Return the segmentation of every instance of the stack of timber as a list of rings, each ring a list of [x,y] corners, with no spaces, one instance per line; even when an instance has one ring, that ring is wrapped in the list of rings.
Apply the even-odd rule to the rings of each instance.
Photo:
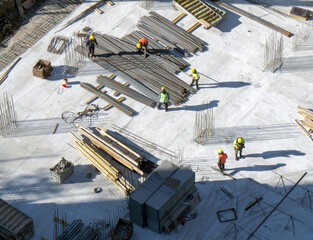
[[[72,132],[71,133],[74,138],[75,148],[88,160],[104,175],[113,183],[128,195],[132,193],[136,189],[132,185],[127,179],[123,177],[121,172],[116,166],[112,164],[112,161],[108,155],[103,153],[102,151],[92,144],[88,143],[86,140],[81,138],[77,136]]]
[[[182,11],[186,13],[192,17],[206,28],[206,29],[215,26],[225,17],[226,13],[226,12],[210,4],[204,2],[200,0],[192,0],[194,1],[186,0],[174,0],[173,2],[173,6],[177,9]]]
[[[6,202],[4,200],[0,199],[0,239],[9,240],[22,239],[26,240],[31,239],[34,233],[34,229],[33,220],[29,217]]]
[[[305,134],[309,137],[312,142],[313,140],[312,136],[313,132],[313,111],[309,109],[298,106],[297,111],[298,109],[298,113],[302,115],[305,118],[302,120],[295,119],[295,120],[297,124]]]

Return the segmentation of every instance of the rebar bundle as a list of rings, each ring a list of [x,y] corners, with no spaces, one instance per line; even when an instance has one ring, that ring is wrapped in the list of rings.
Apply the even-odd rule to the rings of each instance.
[[[74,50],[77,48],[83,48],[84,44],[82,38],[77,37],[77,33],[74,33],[71,38],[68,44],[68,46],[65,50],[64,61],[64,65],[67,66],[66,70],[65,70],[68,74],[75,75],[78,71],[84,67],[86,60],[86,59],[85,55],[81,54]]]
[[[155,107],[156,103],[154,101],[142,94],[137,91],[125,86],[122,84],[118,82],[111,80],[107,77],[101,75],[97,77],[97,82],[102,85],[112,89],[131,98],[153,108]]]
[[[1,103],[0,104],[0,135],[5,138],[6,137],[11,133],[13,132],[13,131],[18,125],[17,115],[15,110],[14,108],[14,104],[12,96],[10,97],[9,98],[7,92],[3,93],[3,99]]]
[[[282,65],[283,61],[282,59],[283,55],[283,39],[281,33],[278,37],[277,32],[272,32],[272,34],[266,40],[264,55],[264,61],[263,65],[264,69],[269,71],[274,72]]]
[[[296,50],[296,48],[304,43],[310,36],[313,32],[313,26],[309,24],[305,24],[297,28],[297,32],[294,34],[293,39],[292,46],[293,50]]]
[[[204,145],[214,134],[214,128],[215,126],[214,121],[212,104],[208,104],[203,105],[206,107],[203,111],[196,112],[194,129],[193,138],[193,139],[196,143]]]
[[[62,54],[64,50],[68,47],[69,41],[66,37],[58,36],[52,38],[49,45],[47,49],[48,52],[51,52],[57,54]]]
[[[83,226],[83,224],[81,220],[74,220],[72,224],[58,237],[57,236],[56,240],[71,240],[82,230]]]

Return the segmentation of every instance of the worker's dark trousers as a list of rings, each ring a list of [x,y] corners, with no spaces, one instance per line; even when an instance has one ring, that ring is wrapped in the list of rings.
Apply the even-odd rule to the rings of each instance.
[[[239,157],[242,157],[242,148],[238,149],[234,148],[235,150],[235,158],[237,161],[238,158],[237,156],[238,154],[239,151]]]
[[[193,78],[191,83],[190,86],[193,86],[195,84],[198,91],[199,88],[198,83],[199,79],[197,79],[197,80]]]
[[[218,162],[218,166],[221,172],[223,172],[225,167],[225,164],[219,164]]]
[[[94,54],[95,46],[91,46],[90,45],[89,50],[88,56],[92,56],[90,57],[94,56]]]
[[[159,109],[161,106],[163,104],[165,105],[165,111],[169,110],[168,109],[168,103],[160,103],[162,102],[160,102],[157,107]]]

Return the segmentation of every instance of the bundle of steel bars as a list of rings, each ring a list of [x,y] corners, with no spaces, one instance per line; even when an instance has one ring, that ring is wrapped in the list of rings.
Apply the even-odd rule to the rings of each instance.
[[[136,114],[136,111],[129,107],[119,102],[110,96],[106,94],[100,90],[88,83],[80,83],[80,86],[90,92],[107,102],[113,106],[117,108],[129,116],[132,116]]]
[[[74,238],[81,230],[83,227],[83,222],[82,224],[81,220],[74,220],[72,224],[64,231],[62,235],[56,238],[56,240],[70,240]]]
[[[154,108],[156,104],[157,103],[139,92],[124,85],[120,83],[110,79],[108,77],[100,75],[100,76],[97,77],[97,82],[102,85],[114,90],[144,104],[153,108]]]
[[[0,103],[0,135],[3,137],[5,137],[12,133],[14,129],[18,126],[17,116],[16,112],[14,108],[14,105],[13,98],[8,96],[7,92],[3,93],[3,102]]]
[[[176,44],[186,50],[193,53],[197,50],[204,51],[205,49],[205,42],[188,32],[181,28],[162,16],[154,12],[150,12],[150,16],[143,16],[140,20],[137,26],[141,31],[143,31],[149,35],[158,39],[162,42],[167,46],[172,47],[176,47],[175,43]]]

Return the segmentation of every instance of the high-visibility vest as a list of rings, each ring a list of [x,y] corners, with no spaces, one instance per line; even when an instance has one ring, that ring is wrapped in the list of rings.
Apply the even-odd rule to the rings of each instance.
[[[223,154],[222,154],[219,156],[220,160],[220,164],[225,164],[227,157],[228,157],[226,153],[225,153]]]
[[[142,46],[147,46],[148,42],[148,40],[144,38],[140,39],[138,42],[139,44],[140,42]]]
[[[193,78],[196,80],[198,80],[200,77],[199,73],[197,71],[194,73],[192,73]]]
[[[161,94],[160,98],[160,102],[165,103],[167,103],[169,101],[167,92],[163,93],[162,91],[161,93],[160,96]]]
[[[238,143],[238,137],[234,142],[234,148],[239,150],[241,148],[245,145],[245,143],[244,139],[242,139],[242,143],[240,143],[242,144]]]

